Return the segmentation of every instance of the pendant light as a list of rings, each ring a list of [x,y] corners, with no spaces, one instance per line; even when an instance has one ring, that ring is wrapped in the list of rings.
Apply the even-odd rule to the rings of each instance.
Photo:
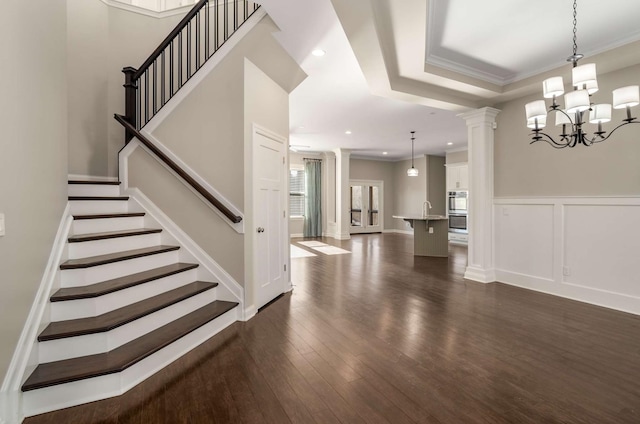
[[[418,170],[414,167],[414,144],[415,136],[414,138],[415,131],[411,131],[411,145],[412,147],[411,166],[412,167],[407,170],[407,176],[412,177],[418,176],[419,174]]]

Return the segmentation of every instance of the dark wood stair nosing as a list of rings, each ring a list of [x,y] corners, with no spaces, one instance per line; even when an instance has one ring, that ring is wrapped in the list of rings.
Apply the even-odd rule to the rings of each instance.
[[[87,286],[62,288],[52,295],[50,299],[51,302],[60,302],[95,298],[129,288],[152,281],[171,276],[194,269],[198,268],[200,264],[194,263],[179,263],[169,265],[105,281],[92,284]],[[90,291],[92,287],[96,290]]]
[[[68,184],[71,185],[119,185],[122,183],[119,181],[101,181],[79,180],[68,180]]]
[[[141,361],[228,312],[238,306],[238,302],[230,302],[217,300],[201,308],[124,345],[117,348],[110,352],[42,364],[37,367],[21,388],[23,392],[111,374],[121,372]],[[69,370],[75,361],[78,368],[78,361],[85,363],[85,369],[68,375],[46,376],[47,373],[51,374],[53,369],[60,367]],[[106,363],[103,369],[89,369],[97,367],[96,362]],[[126,356],[127,349],[134,350],[131,356]],[[159,338],[158,343],[152,343],[154,338]]]
[[[103,240],[136,236],[143,235],[156,234],[162,232],[162,229],[158,228],[139,228],[141,229],[124,230],[109,232],[85,234],[71,236],[66,240],[70,243],[78,243]]]
[[[135,212],[133,213],[125,213],[103,214],[97,214],[77,215],[73,215],[73,220],[84,220],[103,219],[120,218],[141,217],[145,216],[145,212]]]
[[[50,323],[40,334],[37,339],[40,342],[64,339],[73,337],[107,332],[135,321],[217,287],[218,283],[196,281],[177,288],[97,316]],[[79,327],[73,330],[64,329],[65,326],[75,326]]]
[[[68,201],[129,201],[129,196],[68,196]]]
[[[85,269],[117,262],[139,258],[174,251],[180,249],[180,246],[159,245],[148,248],[137,249],[103,255],[69,260],[60,265],[60,270],[79,269]]]

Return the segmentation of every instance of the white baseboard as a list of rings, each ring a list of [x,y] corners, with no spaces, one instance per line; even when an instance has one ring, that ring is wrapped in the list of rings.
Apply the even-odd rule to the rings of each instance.
[[[301,233],[298,233],[294,234],[290,234],[290,238],[303,238],[303,234]],[[324,237],[328,237],[328,235],[323,234]]]
[[[156,205],[145,195],[138,188],[129,188],[124,191],[146,211],[154,219],[190,254],[199,262],[201,266],[214,276],[216,280],[220,285],[217,291],[226,291],[233,296],[233,300],[240,303],[240,310],[243,310],[244,300],[244,288],[212,258],[188,235]]]
[[[496,275],[495,270],[491,269],[484,269],[468,266],[465,271],[464,278],[470,280],[483,283],[490,283],[496,281]]]
[[[107,182],[114,182],[118,181],[118,177],[99,176],[95,176],[78,174],[68,174],[68,180],[84,181]]]
[[[559,283],[549,279],[502,270],[496,270],[497,281],[502,283],[548,294],[612,309],[630,313],[640,315],[640,299],[636,297],[575,284],[565,283]]]
[[[247,321],[254,317],[257,313],[257,309],[254,304],[250,306],[245,308],[244,311],[244,316],[242,317],[242,321]]]
[[[43,276],[7,371],[2,385],[0,389],[0,419],[7,423],[17,423],[22,422],[23,416],[21,386],[28,370],[37,366],[37,346],[36,339],[43,326],[47,324],[49,320],[45,318],[50,294],[54,288],[54,284],[59,281],[59,265],[62,261],[67,238],[73,221],[70,211],[70,206],[68,202],[62,216],[59,225]]]
[[[412,236],[414,235],[413,230],[404,230],[394,229],[390,229],[388,230],[384,230],[383,233],[392,233],[403,234]]]

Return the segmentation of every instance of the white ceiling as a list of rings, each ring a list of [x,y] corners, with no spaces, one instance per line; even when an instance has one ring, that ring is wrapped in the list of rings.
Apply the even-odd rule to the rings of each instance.
[[[279,0],[263,0],[263,5],[282,31],[275,36],[309,76],[290,96],[290,143],[302,151],[324,151],[340,148],[351,149],[354,156],[394,160],[409,158],[411,154],[410,131],[416,130],[416,154],[444,154],[445,150],[466,147],[466,126],[457,114],[467,109],[489,105],[538,90],[544,72],[562,66],[568,69],[565,59],[572,51],[572,0],[558,0],[301,0],[286,2]],[[640,61],[639,47],[627,43],[640,40],[640,0],[617,0],[613,2],[598,0],[578,0],[578,51],[588,56],[626,44],[627,51],[615,65],[621,67]],[[317,47],[326,51],[325,57],[312,56],[311,51]],[[605,71],[614,70],[614,64],[609,60]]]

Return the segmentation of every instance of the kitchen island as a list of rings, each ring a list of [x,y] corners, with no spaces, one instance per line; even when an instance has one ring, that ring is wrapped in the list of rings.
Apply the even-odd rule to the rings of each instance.
[[[402,219],[409,222],[414,232],[414,256],[448,257],[448,218],[443,215],[416,215],[414,216],[393,216],[393,218]]]

